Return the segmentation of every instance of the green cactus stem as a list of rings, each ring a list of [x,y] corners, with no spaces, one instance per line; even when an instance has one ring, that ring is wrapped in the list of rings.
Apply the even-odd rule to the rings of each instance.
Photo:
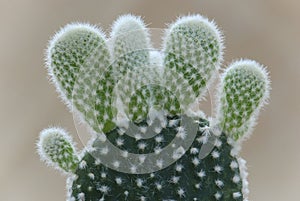
[[[38,143],[38,152],[43,160],[48,164],[67,173],[74,172],[77,168],[79,160],[78,155],[77,157],[76,151],[71,138],[63,129],[57,128],[50,128],[42,131],[40,135],[40,139]]]
[[[119,200],[138,201],[152,201],[156,200],[173,201],[222,201],[248,201],[248,187],[246,163],[239,155],[242,140],[251,133],[260,110],[267,102],[270,89],[270,81],[266,69],[253,60],[241,60],[233,63],[223,72],[217,95],[216,116],[208,118],[196,106],[205,94],[207,88],[217,74],[222,62],[223,46],[222,35],[214,23],[199,15],[193,15],[180,18],[169,26],[165,33],[162,49],[154,49],[151,44],[150,33],[141,17],[125,15],[117,19],[112,28],[110,38],[106,38],[100,29],[87,24],[71,24],[60,30],[51,41],[47,53],[47,66],[50,77],[61,97],[75,115],[79,115],[83,123],[89,126],[92,136],[91,140],[81,153],[77,154],[70,136],[61,128],[50,128],[42,131],[37,146],[42,160],[67,174],[67,201],[114,201]]]

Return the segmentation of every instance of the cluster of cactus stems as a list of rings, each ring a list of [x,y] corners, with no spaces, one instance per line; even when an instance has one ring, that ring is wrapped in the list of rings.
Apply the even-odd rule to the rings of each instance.
[[[142,201],[155,200],[193,200],[209,201],[216,200],[248,200],[248,185],[245,161],[239,155],[241,142],[248,136],[254,126],[260,109],[268,101],[270,86],[269,76],[264,67],[252,60],[238,60],[229,65],[220,77],[216,98],[217,102],[215,116],[208,118],[196,107],[212,81],[217,76],[222,60],[223,48],[222,35],[214,23],[199,15],[181,17],[166,29],[161,50],[152,47],[149,31],[141,18],[131,15],[123,15],[113,25],[109,40],[99,28],[88,24],[75,23],[62,28],[52,39],[47,50],[47,68],[52,81],[65,104],[90,128],[91,140],[81,153],[77,151],[69,134],[61,128],[48,128],[42,131],[38,143],[38,151],[42,159],[48,164],[60,170],[67,175],[67,201],[138,200]]]

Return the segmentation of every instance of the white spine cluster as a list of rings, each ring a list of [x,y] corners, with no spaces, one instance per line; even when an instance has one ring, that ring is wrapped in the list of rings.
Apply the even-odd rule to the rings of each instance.
[[[248,175],[247,167],[246,166],[246,162],[243,158],[239,157],[238,160],[240,174],[242,181],[243,186],[242,191],[244,197],[244,201],[248,201],[249,189],[249,184],[247,179]]]
[[[132,68],[135,67],[144,67],[142,66],[136,66],[139,65],[144,64],[144,65],[149,63],[149,50],[151,47],[150,41],[150,37],[146,27],[142,19],[138,17],[131,15],[123,15],[117,19],[114,23],[112,27],[111,36],[109,41],[113,58],[120,62],[119,60],[122,59],[122,65]],[[136,58],[129,54],[137,52]]]

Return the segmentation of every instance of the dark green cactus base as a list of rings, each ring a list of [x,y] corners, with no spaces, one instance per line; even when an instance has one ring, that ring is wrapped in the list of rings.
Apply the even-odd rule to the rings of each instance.
[[[95,159],[91,154],[86,153],[82,160],[86,162],[86,166],[77,169],[75,173],[78,177],[73,181],[71,200],[90,201],[108,200],[111,201],[125,200],[134,201],[141,201],[180,200],[191,201],[198,200],[205,201],[222,200],[229,201],[234,200],[243,201],[242,188],[242,179],[240,179],[240,173],[237,159],[230,154],[232,146],[227,143],[227,137],[224,133],[217,139],[219,143],[207,157],[202,160],[197,160],[202,143],[199,139],[205,134],[199,130],[192,145],[181,158],[171,165],[166,168],[151,174],[129,174],[113,170],[101,164],[95,163]],[[137,147],[138,141],[130,136],[122,135],[124,144],[118,148],[122,149],[127,148],[127,151],[135,153],[146,153],[153,152],[153,149],[157,146],[163,147],[167,145],[177,133],[177,126],[164,128],[159,135],[163,136],[164,140],[159,143],[152,139],[145,140],[147,146],[142,151]],[[109,140],[114,143],[119,136],[117,129],[116,129],[107,134]],[[209,123],[205,120],[200,120],[200,128],[206,126]],[[138,125],[147,124],[143,122]],[[234,177],[239,179],[233,179]]]

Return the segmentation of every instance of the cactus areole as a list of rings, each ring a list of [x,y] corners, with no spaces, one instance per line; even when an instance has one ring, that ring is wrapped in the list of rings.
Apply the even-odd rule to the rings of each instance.
[[[254,126],[260,109],[268,100],[270,88],[268,73],[263,66],[252,60],[238,60],[229,65],[222,73],[216,95],[215,115],[209,118],[197,107],[213,79],[219,76],[218,71],[221,65],[223,46],[222,35],[214,23],[199,15],[181,17],[166,29],[161,50],[152,47],[149,30],[141,18],[131,15],[123,15],[113,25],[109,39],[98,27],[87,24],[70,24],[61,29],[51,40],[47,50],[47,68],[52,81],[63,101],[89,128],[92,138],[84,150],[78,153],[69,134],[63,128],[49,128],[42,131],[38,143],[38,150],[42,160],[64,173],[67,177],[67,201],[115,201],[119,200],[140,201],[162,200],[169,201],[185,200],[190,201],[234,200],[248,201],[248,188],[246,162],[239,155],[242,141],[248,137]]]

